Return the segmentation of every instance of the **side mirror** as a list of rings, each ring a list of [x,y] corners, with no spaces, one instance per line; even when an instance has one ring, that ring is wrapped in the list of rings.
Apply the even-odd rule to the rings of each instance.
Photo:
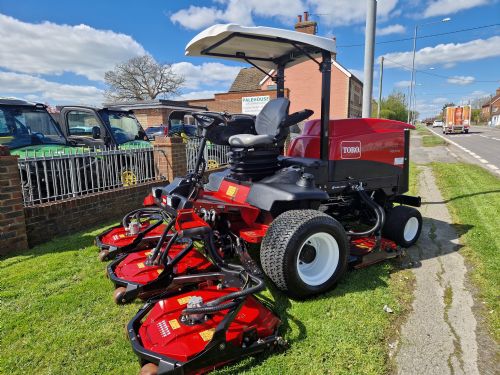
[[[100,139],[101,137],[100,127],[98,126],[94,126],[92,129],[92,138],[95,139]]]

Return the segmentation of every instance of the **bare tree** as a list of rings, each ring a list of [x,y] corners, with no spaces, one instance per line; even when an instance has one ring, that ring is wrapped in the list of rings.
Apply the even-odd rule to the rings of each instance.
[[[106,98],[111,101],[141,101],[155,99],[161,95],[165,96],[171,94],[176,94],[184,82],[184,78],[174,73],[170,64],[163,64],[157,63],[150,55],[145,55],[132,58],[124,63],[116,65],[114,69],[105,73],[105,81],[107,85]]]

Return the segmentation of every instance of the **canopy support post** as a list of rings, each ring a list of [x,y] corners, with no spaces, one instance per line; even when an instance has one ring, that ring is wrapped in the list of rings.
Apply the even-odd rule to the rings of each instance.
[[[284,87],[285,75],[284,77],[285,64],[281,63],[277,63],[277,70],[276,75],[273,80],[276,82],[277,98],[281,98],[284,97],[284,91],[285,93]]]
[[[330,109],[331,81],[331,67],[332,63],[331,54],[329,51],[322,50],[322,61],[320,66],[320,70],[322,74],[322,84],[321,91],[322,89],[321,109],[321,128],[320,132],[321,136],[320,141],[320,157],[323,162],[328,162],[329,158],[329,131]]]

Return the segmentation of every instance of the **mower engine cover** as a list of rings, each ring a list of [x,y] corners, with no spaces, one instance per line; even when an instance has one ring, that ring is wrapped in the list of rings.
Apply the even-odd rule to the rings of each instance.
[[[358,180],[366,183],[365,188],[385,189],[389,192],[399,185],[405,164],[405,129],[415,129],[412,125],[398,121],[372,118],[362,118],[358,119],[351,119],[329,120],[329,145],[328,182],[339,182],[351,180]],[[304,128],[300,136],[292,140],[287,154],[292,158],[284,164],[293,164],[294,158],[302,165],[300,158],[315,159],[320,159],[320,120],[310,120],[304,124]]]
[[[141,325],[138,331],[142,346],[146,349],[174,361],[187,362],[203,351],[212,338],[217,327],[227,315],[229,310],[223,310],[207,316],[202,322],[193,324],[184,324],[181,319],[182,310],[186,308],[188,303],[192,297],[200,297],[205,303],[239,290],[235,288],[229,288],[221,289],[215,285],[203,287],[193,291],[172,296],[156,302]],[[230,344],[238,347],[247,346],[260,339],[268,337],[276,333],[280,320],[269,310],[265,307],[253,296],[249,296],[229,326],[226,335],[226,341]]]

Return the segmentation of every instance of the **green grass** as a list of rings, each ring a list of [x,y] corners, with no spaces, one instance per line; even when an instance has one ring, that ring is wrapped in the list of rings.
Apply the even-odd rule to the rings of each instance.
[[[432,147],[446,145],[447,143],[445,140],[435,135],[424,135],[422,138],[422,145],[425,147]]]
[[[430,132],[426,126],[421,124],[417,124],[416,126],[416,130],[418,134],[422,136],[422,145],[425,147],[433,147],[437,146],[446,145],[446,141]]]
[[[91,243],[100,229],[54,240],[25,252],[15,253],[0,260],[0,373],[21,374],[135,374],[140,368],[125,336],[124,326],[143,303],[139,302],[124,306],[117,306],[112,301],[112,284],[105,276],[105,265],[97,260],[97,248]],[[350,271],[334,290],[317,298],[301,302],[290,300],[272,287],[260,295],[262,299],[269,300],[282,319],[281,333],[290,345],[286,351],[249,358],[217,371],[223,374],[241,372],[255,374],[278,374],[285,373],[308,374],[383,374],[391,371],[392,362],[388,355],[389,343],[397,334],[399,326],[411,305],[413,274],[407,270],[400,270],[395,262],[386,262],[362,270]],[[419,169],[412,163],[410,178],[410,193],[416,194]],[[383,308],[386,304],[394,310],[393,314],[384,313]]]
[[[471,278],[478,287],[481,300],[485,302],[487,320],[496,339],[500,339],[499,289],[500,281],[500,179],[478,166],[467,164],[455,164],[433,163],[432,166],[440,189],[451,210],[454,221],[465,228],[461,234],[461,242],[465,247],[460,251],[472,262]]]

